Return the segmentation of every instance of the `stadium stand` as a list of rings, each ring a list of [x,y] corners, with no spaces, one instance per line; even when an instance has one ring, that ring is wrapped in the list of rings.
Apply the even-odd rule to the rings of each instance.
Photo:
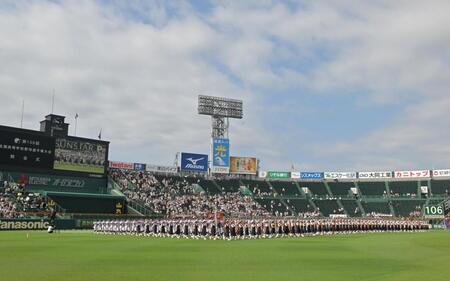
[[[392,205],[394,209],[395,215],[398,217],[417,217],[421,215],[422,206],[424,205],[426,201],[424,200],[392,200]]]
[[[172,217],[204,217],[209,213],[216,211],[223,212],[226,216],[247,217],[276,216],[285,216],[316,217],[322,214],[326,216],[333,214],[347,214],[351,217],[360,217],[364,213],[369,216],[384,214],[405,217],[419,217],[426,201],[417,194],[419,182],[389,180],[390,194],[388,194],[384,181],[345,182],[325,181],[282,181],[278,180],[268,181],[244,178],[211,178],[174,174],[161,174],[142,171],[122,170],[113,169],[108,172],[116,193],[104,194],[75,193],[47,191],[43,193],[23,190],[19,184],[10,183],[0,190],[0,217],[13,218],[48,212],[47,200],[52,199],[68,212],[81,213],[91,212],[100,214],[104,210],[112,208],[107,200],[122,200],[121,195],[127,201],[127,205],[139,204],[149,211],[141,214]],[[450,180],[431,180],[430,187],[433,198],[427,202],[441,203],[447,195]],[[357,185],[361,193],[363,199],[354,198],[349,189]],[[311,198],[304,196],[298,187],[307,187],[311,192]],[[422,181],[419,185],[428,185],[428,181]],[[361,199],[361,206],[357,203]]]
[[[357,200],[341,200],[341,202],[348,215],[351,217],[359,217],[362,215],[361,210],[360,210],[356,201]]]
[[[352,182],[329,182],[328,185],[331,191],[334,196],[343,196],[341,197],[348,196],[353,196],[350,189],[351,188],[355,187],[354,183]]]
[[[360,191],[362,196],[378,196],[376,197],[383,196],[387,196],[386,185],[385,187],[385,182],[359,182],[358,185]]]
[[[303,181],[298,183],[301,188],[306,187],[307,187],[313,196],[322,196],[329,195],[327,190],[323,182],[309,182]]]
[[[264,181],[248,180],[242,180],[242,181],[244,184],[254,195],[259,196],[273,196],[273,192],[272,188],[268,185],[268,183]]]
[[[390,207],[388,202],[373,202],[361,201],[362,206],[366,213],[366,215],[386,214],[391,214]]]
[[[198,184],[209,194],[220,194],[221,192],[221,191],[217,185],[211,180],[205,180],[203,179],[198,182]]]
[[[450,180],[431,180],[431,195],[434,196],[438,195],[449,196],[450,192]]]
[[[299,215],[305,217],[311,217],[318,216],[318,214],[314,207],[311,205],[308,199],[289,199],[285,200],[286,204],[295,212]]]
[[[46,197],[39,193],[30,192],[24,185],[16,184],[17,183],[4,182],[4,186],[0,193],[0,217],[7,218],[15,218],[22,217],[26,216],[26,213],[31,214],[43,214],[48,211],[47,201]]]
[[[389,182],[390,195],[396,197],[402,197],[406,196],[411,197],[415,197],[417,196],[418,186],[418,182],[416,181],[391,181],[393,182]]]
[[[230,186],[236,184],[236,181],[227,185],[227,190],[222,192],[218,189],[215,182],[211,180],[198,180],[199,183],[207,193],[201,194],[195,194],[192,184],[195,181],[180,177],[159,177],[147,172],[132,172],[116,170],[111,172],[115,181],[121,186],[121,191],[130,199],[140,201],[148,207],[156,214],[166,215],[172,217],[204,217],[208,212],[219,211],[232,216],[248,216],[246,217],[267,215],[269,213],[250,197],[241,196],[239,192],[232,192]],[[130,181],[132,184],[130,188]]]
[[[276,216],[281,216],[294,215],[288,209],[280,200],[276,199],[271,199],[255,198],[255,200],[271,214],[272,214]]]
[[[270,183],[277,193],[282,196],[292,196],[296,197],[300,196],[300,192],[297,186],[294,182],[282,181],[271,181]]]
[[[314,204],[318,207],[319,211],[325,216],[329,216],[331,214],[344,214],[344,210],[338,206],[337,200],[325,200],[327,199],[321,200],[316,200],[318,199],[314,200]]]
[[[221,192],[230,193],[234,193],[239,192],[240,185],[241,185],[239,180],[235,179],[232,179],[228,180],[216,180],[217,185],[221,188]]]

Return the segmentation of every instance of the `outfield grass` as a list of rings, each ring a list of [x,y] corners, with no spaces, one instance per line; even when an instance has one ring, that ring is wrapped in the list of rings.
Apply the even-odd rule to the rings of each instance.
[[[186,280],[231,280],[235,281],[248,280],[262,281],[269,280],[285,281],[294,280],[344,280],[348,281],[369,280],[416,280],[427,281],[450,280],[450,231],[439,231],[424,233],[386,233],[343,235],[338,236],[235,241],[215,241],[99,235],[88,232],[63,232],[50,235],[44,232],[0,232],[0,280],[32,280],[106,280],[110,281],[123,280],[165,280],[169,281]]]

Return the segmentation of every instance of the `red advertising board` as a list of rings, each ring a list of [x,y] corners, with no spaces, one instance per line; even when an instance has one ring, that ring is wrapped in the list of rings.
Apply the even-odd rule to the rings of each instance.
[[[115,169],[126,169],[133,170],[134,168],[134,163],[121,162],[109,161],[109,167]]]

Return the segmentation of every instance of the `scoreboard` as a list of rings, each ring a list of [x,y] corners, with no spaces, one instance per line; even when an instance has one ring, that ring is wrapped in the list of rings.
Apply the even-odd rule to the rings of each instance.
[[[0,126],[0,171],[15,171],[44,174],[102,178],[106,177],[108,158],[109,142],[100,140],[75,137],[61,134],[50,135],[45,131],[37,131],[5,126]]]
[[[29,133],[24,131],[20,132],[6,132],[0,131],[0,166],[26,167],[30,168],[51,169],[53,165],[55,146],[53,138],[47,136]]]
[[[444,219],[446,214],[445,212],[444,205],[445,204],[432,204],[434,205],[429,205],[424,207],[423,212],[424,217],[428,219]]]

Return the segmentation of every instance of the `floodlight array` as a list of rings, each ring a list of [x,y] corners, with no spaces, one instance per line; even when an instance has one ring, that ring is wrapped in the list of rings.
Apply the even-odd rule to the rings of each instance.
[[[218,97],[199,95],[198,100],[198,113],[202,115],[208,115],[218,117],[222,117],[242,119],[243,117],[243,104],[242,100],[231,99]]]

